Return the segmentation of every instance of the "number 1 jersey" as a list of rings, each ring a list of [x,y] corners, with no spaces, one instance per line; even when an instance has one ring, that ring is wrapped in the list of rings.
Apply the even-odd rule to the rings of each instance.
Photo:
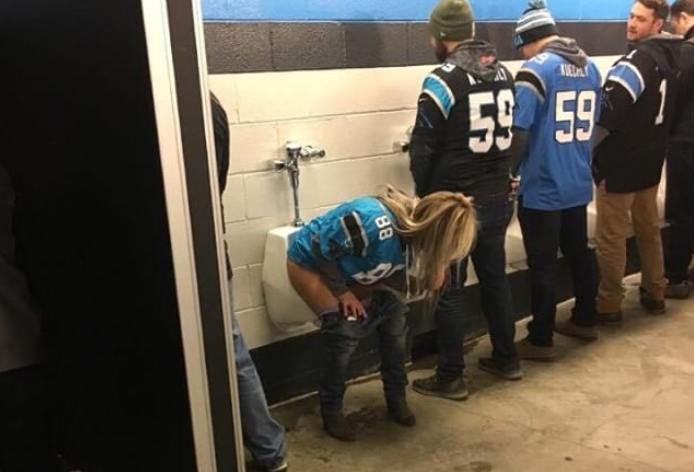
[[[598,184],[604,180],[609,193],[630,193],[650,188],[659,184],[666,152],[676,108],[679,70],[678,58],[681,40],[671,35],[657,35],[638,42],[633,51],[615,63],[608,73],[604,84],[602,105],[598,124],[610,132],[608,137],[594,150],[593,173]]]
[[[525,62],[516,76],[516,108],[514,112],[514,127],[528,131],[529,144],[526,153],[522,158],[519,172],[521,179],[519,194],[522,198],[523,207],[539,210],[551,211],[560,210],[588,204],[592,200],[591,147],[592,134],[600,107],[601,87],[601,75],[596,65],[576,47],[576,55],[572,56],[573,62],[556,52],[544,52]]]

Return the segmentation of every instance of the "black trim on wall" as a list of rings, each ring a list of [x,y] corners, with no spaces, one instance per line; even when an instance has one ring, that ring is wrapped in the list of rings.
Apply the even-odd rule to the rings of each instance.
[[[251,353],[263,383],[268,402],[273,404],[318,390],[323,347],[323,339],[317,331],[306,335],[291,338],[255,349]],[[355,378],[372,373],[377,372],[380,361],[377,341],[374,334],[360,344],[351,361],[348,378]],[[411,331],[418,334],[409,340],[411,357],[415,360],[436,353],[434,331],[420,332],[417,329],[423,315],[415,305],[408,316]],[[479,284],[466,288],[466,300],[469,310],[465,312],[466,339],[471,340],[486,333],[486,325],[479,301]],[[513,294],[516,319],[521,319],[531,312],[530,297],[530,275],[527,270],[513,273],[508,277]],[[564,259],[560,259],[557,277],[557,303],[572,298],[572,284],[569,269]],[[639,262],[635,239],[631,238],[628,242],[628,260],[626,274],[638,273]],[[662,238],[667,238],[668,230],[664,229]]]
[[[202,101],[208,97],[200,97],[201,86],[199,72],[194,18],[191,2],[180,2],[169,0],[168,6],[173,62],[176,84],[188,196],[195,257],[195,267],[198,285],[209,394],[218,471],[236,470],[237,458],[230,380],[229,375],[228,355],[220,279],[219,258],[217,252],[217,235],[214,224],[212,192]]]
[[[205,32],[209,70],[213,74],[276,71],[407,66],[435,64],[434,56],[428,45],[428,35],[425,22],[312,22],[300,23],[278,22],[267,23],[209,22],[205,24]],[[575,38],[583,49],[591,56],[620,54],[626,50],[625,22],[606,21],[602,22],[558,22],[558,28],[561,35]],[[515,24],[510,22],[481,22],[476,24],[478,38],[488,40],[496,45],[502,60],[522,59],[511,40]]]

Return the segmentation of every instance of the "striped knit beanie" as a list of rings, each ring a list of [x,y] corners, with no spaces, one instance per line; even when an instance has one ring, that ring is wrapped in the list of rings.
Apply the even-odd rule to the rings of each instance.
[[[556,24],[547,7],[545,0],[529,0],[529,7],[521,16],[517,23],[513,38],[515,46],[519,48],[524,45],[557,33]]]

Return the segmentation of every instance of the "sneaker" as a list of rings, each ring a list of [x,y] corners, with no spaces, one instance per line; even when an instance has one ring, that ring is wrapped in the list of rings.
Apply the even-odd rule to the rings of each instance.
[[[402,399],[387,402],[388,417],[394,422],[407,427],[412,427],[416,425],[416,418],[414,414],[410,409],[405,399]]]
[[[342,412],[337,414],[323,415],[323,423],[325,432],[330,436],[341,441],[348,442],[352,442],[356,441],[356,434],[353,428],[348,423],[346,418]]]
[[[272,468],[266,469],[266,472],[287,472],[288,470],[288,465],[286,461],[280,465],[276,467]]]
[[[552,346],[545,347],[533,345],[527,337],[516,343],[517,354],[520,359],[547,362],[553,361],[556,356],[555,348]]]
[[[491,357],[479,358],[478,365],[479,369],[488,373],[495,375],[504,379],[514,381],[521,380],[523,376],[520,365],[517,361],[513,363],[501,366]]]
[[[466,400],[469,396],[469,392],[462,377],[450,382],[440,382],[436,374],[428,378],[415,380],[413,383],[413,389],[417,392],[423,395],[434,396],[459,401]]]
[[[554,330],[557,333],[567,336],[591,341],[598,339],[598,332],[595,326],[587,327],[580,326],[570,319],[556,324]]]
[[[246,472],[288,472],[288,465],[286,461],[282,462],[280,465],[273,467],[264,467],[259,465],[256,461],[246,462]]]
[[[666,306],[664,300],[659,300],[655,299],[644,289],[640,287],[639,290],[640,297],[639,298],[640,303],[650,314],[657,315],[663,314],[667,311]]]
[[[690,292],[690,285],[688,281],[685,281],[678,284],[668,284],[666,288],[665,294],[665,298],[674,299],[685,299],[689,298]]]

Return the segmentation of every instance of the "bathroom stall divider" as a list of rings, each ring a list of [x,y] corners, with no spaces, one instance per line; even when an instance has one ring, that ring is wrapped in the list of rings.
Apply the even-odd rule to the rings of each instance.
[[[188,319],[182,318],[192,416],[198,471],[243,470],[243,446],[235,369],[230,304],[223,238],[223,219],[216,163],[202,19],[202,5],[200,0],[142,0],[164,178],[180,309],[185,306],[197,315]],[[206,283],[215,279],[222,283]]]

